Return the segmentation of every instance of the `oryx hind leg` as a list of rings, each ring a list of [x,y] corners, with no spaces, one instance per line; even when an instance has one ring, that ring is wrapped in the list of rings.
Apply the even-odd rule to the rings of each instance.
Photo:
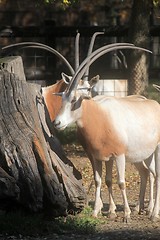
[[[145,164],[148,169],[149,175],[149,201],[148,206],[146,210],[146,214],[150,216],[149,217],[153,214],[152,213],[154,205],[154,184],[156,175],[155,168],[155,154],[152,154],[146,161],[145,159]]]
[[[136,212],[137,210],[140,215],[144,210],[144,201],[146,189],[148,177],[149,175],[149,170],[144,164],[144,162],[137,162],[139,163],[134,163],[135,166],[139,173],[141,181],[140,182],[140,186],[139,201],[136,207],[135,208]]]

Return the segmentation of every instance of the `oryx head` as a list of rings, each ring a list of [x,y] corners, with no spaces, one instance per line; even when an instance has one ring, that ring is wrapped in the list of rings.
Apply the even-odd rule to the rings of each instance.
[[[115,43],[117,44],[112,44],[106,45],[96,50],[85,59],[78,68],[74,75],[73,76],[67,88],[63,94],[62,97],[62,107],[59,113],[54,122],[55,127],[60,130],[64,129],[72,123],[80,121],[82,116],[82,105],[83,99],[87,97],[84,93],[79,91],[79,87],[78,89],[80,78],[81,80],[86,71],[92,63],[98,59],[98,58],[107,53],[114,50],[125,49],[132,49],[143,50],[147,52],[152,52],[148,50],[143,48],[137,47],[131,44],[125,43]]]

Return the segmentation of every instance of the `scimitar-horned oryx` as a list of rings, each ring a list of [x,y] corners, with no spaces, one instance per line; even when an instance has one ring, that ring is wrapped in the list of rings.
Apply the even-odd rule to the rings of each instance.
[[[62,103],[62,99],[61,97],[56,95],[55,93],[58,93],[63,91],[67,87],[68,83],[66,83],[62,80],[59,80],[58,82],[50,86],[42,88],[42,95],[44,99],[45,104],[49,114],[51,122],[52,122],[56,119],[57,114],[60,110]],[[147,181],[149,172],[147,167],[145,166],[144,162],[140,162],[138,163],[134,163],[135,166],[139,172],[141,180],[140,189],[139,201],[138,204],[135,209],[140,213],[144,210],[144,199],[146,188]],[[113,158],[111,158],[111,160],[106,162],[106,181],[109,188],[109,212],[108,216],[113,218],[116,217],[115,211],[116,207],[113,201],[112,192],[112,183],[111,185],[112,180],[112,176]],[[153,207],[153,191],[154,179],[151,173],[150,176],[150,194],[148,207],[147,212],[151,212],[150,211]],[[84,91],[84,86],[86,86],[87,82],[81,81],[80,82],[78,89],[79,94],[80,92],[80,88],[82,88],[81,92],[83,89]],[[83,143],[85,139],[83,141],[83,136],[81,136],[80,139],[82,143]],[[77,125],[77,132],[79,132],[79,128]],[[62,78],[63,79],[64,75]]]
[[[146,211],[149,214],[153,208],[153,201],[154,201],[153,197],[154,177],[153,175],[148,169],[144,162],[140,162],[138,163],[134,163],[134,164],[138,171],[140,175],[141,180],[140,185],[140,191],[138,204],[136,205],[135,210],[141,214],[144,210],[144,199],[146,190],[146,186],[149,175],[149,188],[150,186],[149,195],[149,202]],[[62,92],[65,88],[61,89],[60,90],[59,85],[65,82],[66,86],[66,88],[71,79],[70,76],[66,75],[66,74],[62,73],[62,80],[61,80],[57,83],[46,88],[43,88],[43,95],[50,117],[52,122],[56,117],[55,110],[59,111],[62,103],[62,99],[54,94],[52,93]],[[113,93],[114,88],[113,87],[113,80],[107,80],[106,82],[105,80],[105,85],[107,92],[104,94],[107,96],[117,96],[121,97],[124,96],[124,88],[126,83],[122,82],[118,82],[117,88],[118,92]],[[81,90],[82,88],[85,92],[85,88],[89,87],[90,89],[91,94],[89,95],[93,96],[92,87],[94,86],[98,87],[98,81],[100,81],[99,77],[98,75],[89,80],[90,81],[85,81],[83,80],[79,81],[78,91],[83,91]],[[106,161],[106,180],[110,189],[109,193],[113,192],[111,190],[112,186],[110,182],[111,180],[112,171],[113,165],[113,157],[112,159],[111,157],[110,162]],[[113,198],[111,195],[109,198],[110,203],[109,204],[109,212],[108,216],[113,218],[116,217],[115,210],[115,203],[113,207]],[[154,159],[152,164],[154,170]],[[82,144],[83,143],[83,139],[81,139]],[[54,107],[55,103],[57,105]],[[96,93],[94,90],[94,94]],[[111,90],[110,88],[111,85]],[[87,90],[86,93],[87,95]],[[78,126],[77,129],[78,131]]]
[[[124,220],[127,221],[130,217],[130,210],[126,195],[125,182],[125,161],[128,161],[132,163],[138,163],[144,161],[148,168],[150,169],[150,164],[154,155],[155,159],[155,171],[156,193],[154,205],[150,215],[152,220],[156,220],[159,216],[160,171],[160,144],[160,126],[159,122],[160,116],[160,107],[158,102],[139,96],[133,96],[121,98],[112,98],[104,96],[98,96],[93,99],[89,99],[83,95],[78,95],[77,86],[79,81],[82,77],[88,66],[92,64],[99,56],[116,49],[122,48],[141,49],[133,46],[118,46],[112,48],[104,47],[93,52],[87,60],[85,59],[79,67],[72,79],[67,90],[63,93],[62,100],[62,107],[54,122],[55,127],[61,131],[71,124],[75,122],[79,129],[79,133],[85,140],[83,146],[87,153],[93,165],[96,188],[96,193],[94,211],[95,217],[100,212],[102,205],[100,194],[102,169],[101,168],[103,160],[108,161],[111,157],[115,158],[118,174],[118,181],[122,193],[124,204]]]

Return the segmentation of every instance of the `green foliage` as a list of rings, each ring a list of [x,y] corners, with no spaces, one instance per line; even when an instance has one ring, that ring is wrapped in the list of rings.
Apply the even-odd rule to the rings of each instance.
[[[97,225],[104,223],[100,218],[96,218],[92,217],[92,213],[93,211],[91,207],[86,207],[81,213],[74,216],[71,216],[71,215],[66,218],[65,218],[65,222],[64,219],[64,218],[60,218],[60,221],[62,225],[64,230],[67,231],[71,231],[74,233],[80,233],[82,234],[93,233],[97,231],[96,228]]]
[[[153,0],[153,3],[155,7],[159,7],[160,5],[160,0]]]

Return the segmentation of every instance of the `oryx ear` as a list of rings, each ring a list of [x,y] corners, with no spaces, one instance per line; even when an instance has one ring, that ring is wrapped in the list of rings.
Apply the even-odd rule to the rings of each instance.
[[[159,92],[160,90],[160,86],[155,84],[153,84],[154,89],[155,87]]]
[[[68,75],[62,72],[61,74],[63,81],[67,84],[69,84],[72,78],[72,76],[68,76]]]
[[[94,77],[89,81],[90,87],[93,87],[99,80],[100,76],[98,75],[97,75]]]

